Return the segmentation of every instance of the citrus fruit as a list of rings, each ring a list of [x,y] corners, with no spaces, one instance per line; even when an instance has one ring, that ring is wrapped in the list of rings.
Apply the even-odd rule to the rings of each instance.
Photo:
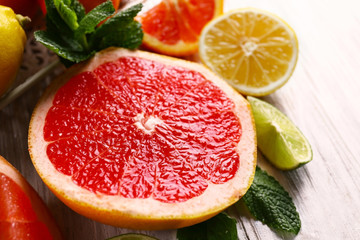
[[[128,233],[130,234],[124,234],[114,237],[113,237],[107,240],[157,240],[156,238],[152,237],[142,234]]]
[[[256,127],[258,146],[261,151],[272,164],[278,168],[284,170],[290,170],[298,167],[312,160],[312,150],[310,144],[302,133],[294,124],[291,120],[272,105],[256,98],[248,96],[247,98],[251,105],[254,116]]]
[[[174,56],[184,56],[194,54],[198,49],[198,39],[201,31],[205,24],[215,17],[222,13],[223,4],[223,0],[163,0],[152,8],[139,14],[136,18],[142,25],[144,33],[143,45],[148,48],[157,52]]]
[[[199,54],[201,61],[217,74],[227,81],[240,92],[246,95],[259,96],[263,96],[273,92],[285,84],[292,74],[296,65],[298,54],[298,44],[296,35],[290,26],[281,19],[271,13],[257,9],[246,8],[231,11],[209,22],[203,30],[200,37],[199,44]]]
[[[25,45],[26,41],[26,37],[25,33],[18,20],[15,13],[11,8],[0,5],[0,70],[0,96],[8,90],[15,79],[16,75],[21,63]]]
[[[198,64],[146,52],[111,48],[98,53],[89,61],[73,67],[52,84],[42,97],[34,110],[29,129],[29,149],[32,160],[40,176],[50,189],[66,204],[80,214],[104,223],[121,227],[141,229],[156,229],[179,228],[200,222],[213,216],[238,200],[247,190],[252,181],[256,163],[256,142],[255,129],[250,107],[247,101],[232,88],[204,67]]]
[[[79,1],[84,7],[86,12],[88,12],[90,11],[97,6],[106,1],[107,0],[79,0]],[[37,0],[39,5],[40,5],[41,9],[44,14],[46,14],[47,11],[46,10],[45,0]],[[121,0],[112,0],[115,10],[117,10],[120,4]]]
[[[16,169],[2,157],[0,155],[0,239],[40,239],[44,240],[51,239],[61,239],[60,233],[48,210],[40,198],[34,190]]]

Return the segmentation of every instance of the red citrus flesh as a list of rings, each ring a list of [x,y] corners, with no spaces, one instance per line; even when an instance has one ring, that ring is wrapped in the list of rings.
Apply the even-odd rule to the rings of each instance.
[[[0,156],[0,239],[41,239],[45,240],[56,239],[61,239],[60,234],[55,224],[40,199],[34,191],[16,170]]]
[[[246,192],[252,181],[256,163],[256,141],[254,125],[249,104],[242,96],[204,67],[198,64],[140,51],[130,51],[122,49],[111,48],[96,54],[94,58],[71,68],[49,87],[34,110],[29,129],[29,149],[32,160],[40,176],[53,192],[70,207],[81,214],[104,223],[122,227],[142,229],[155,229],[178,228],[197,223],[213,216],[238,200]]]
[[[162,1],[146,11],[140,13],[136,18],[142,25],[144,35],[143,45],[155,51],[169,55],[180,56],[184,56],[192,54],[196,52],[198,39],[202,29],[206,23],[222,12],[222,0],[162,0]],[[145,3],[145,8],[150,5],[151,1],[149,3]]]
[[[31,235],[32,239],[52,239],[52,238],[45,224],[37,219],[36,214],[32,208],[30,200],[23,191],[12,179],[1,173],[0,174],[0,202],[1,206],[0,219],[0,239],[30,239],[26,237]]]
[[[219,88],[198,73],[178,67],[166,67],[161,63],[135,57],[121,57],[116,61],[101,65],[93,71],[84,72],[74,77],[57,92],[46,118],[44,133],[45,140],[49,142],[47,149],[47,155],[58,171],[71,176],[75,183],[91,191],[131,198],[147,198],[151,196],[155,199],[166,202],[182,202],[199,195],[207,188],[208,182],[220,184],[232,178],[239,167],[239,156],[236,152],[236,146],[240,139],[241,127],[237,118],[232,111],[234,104]]]

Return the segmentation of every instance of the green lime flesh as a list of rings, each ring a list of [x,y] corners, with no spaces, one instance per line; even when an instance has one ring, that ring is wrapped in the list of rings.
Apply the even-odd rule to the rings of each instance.
[[[308,141],[299,129],[294,124],[291,120],[272,105],[256,98],[248,96],[247,98],[251,106],[255,121],[257,137],[258,147],[265,157],[276,167],[282,170],[291,170],[311,161],[312,159],[312,150]]]
[[[128,233],[129,234],[124,234],[107,239],[108,240],[158,240],[158,239],[153,237],[142,234]]]

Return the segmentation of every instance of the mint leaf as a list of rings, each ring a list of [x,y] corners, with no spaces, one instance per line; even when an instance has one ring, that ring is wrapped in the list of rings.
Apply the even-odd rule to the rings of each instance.
[[[83,5],[77,0],[45,0],[47,10],[46,21],[46,30],[42,31],[38,31],[34,33],[36,40],[40,42],[59,56],[63,63],[67,66],[83,61],[89,58],[99,51],[111,46],[133,49],[137,48],[142,42],[143,34],[140,23],[136,22],[134,18],[141,9],[143,4],[138,4],[126,10],[119,12],[112,17],[115,10],[111,1],[109,0],[101,4],[86,14]],[[107,18],[108,18],[103,24],[99,26],[99,24]]]
[[[277,180],[270,176],[264,171],[257,167],[253,183],[248,191],[242,198],[243,201],[251,213],[254,217],[275,230],[282,232],[297,234],[300,230],[301,224],[300,218],[295,206],[290,196]]]
[[[141,44],[143,36],[143,32],[141,29],[141,24],[137,22],[133,22],[122,28],[117,29],[110,35],[108,35],[104,37],[99,45],[100,49],[104,49],[108,47],[113,46],[122,47],[130,49],[135,49]]]
[[[56,41],[58,45],[63,47],[64,48],[68,48],[78,52],[85,51],[85,50],[82,44],[78,41],[76,39],[74,35],[74,32],[72,31],[68,28],[58,29],[58,28],[51,19],[50,20],[48,15],[46,16],[47,22],[47,28],[46,32],[51,36],[53,36],[50,41]],[[38,40],[41,42],[44,40]],[[35,36],[36,38],[36,34],[34,34]]]
[[[84,18],[86,14],[84,6],[77,0],[73,0],[72,7],[74,10],[77,16],[78,20],[79,21],[80,21]]]
[[[111,18],[110,18],[96,30],[90,39],[90,45],[95,47],[97,46],[101,49],[111,46],[115,46],[124,47],[131,46],[131,50],[137,47],[142,43],[143,34],[140,23],[134,21],[134,17],[140,12],[142,8],[142,4],[137,4],[127,9],[117,13]],[[115,41],[117,37],[121,39],[114,45],[114,39]]]
[[[50,30],[54,32],[58,32],[62,34],[71,35],[72,35],[72,31],[69,27],[64,21],[61,17],[56,8],[54,4],[54,0],[45,0],[46,7],[47,11],[46,18],[46,22],[47,30]]]
[[[79,63],[77,62],[83,61],[95,54],[95,51],[89,53],[80,51],[77,51],[70,47],[64,42],[63,42],[61,38],[59,38],[55,35],[47,31],[38,31],[34,33],[36,40],[40,42],[55,53],[60,57],[69,60],[69,61]]]
[[[188,227],[177,230],[177,239],[180,240],[220,240],[218,239],[225,240],[238,240],[237,230],[236,225],[236,220],[230,217],[225,213],[223,212],[208,220],[204,222]]]
[[[77,21],[78,21],[77,16],[75,12],[71,7],[71,0],[53,0],[55,6],[57,10],[57,11],[66,24],[73,30],[75,30],[77,29],[79,25]]]
[[[94,32],[97,25],[115,12],[115,10],[111,1],[107,1],[99,5],[92,10],[81,20],[79,24],[79,28],[77,29],[76,34],[79,35],[86,34]]]

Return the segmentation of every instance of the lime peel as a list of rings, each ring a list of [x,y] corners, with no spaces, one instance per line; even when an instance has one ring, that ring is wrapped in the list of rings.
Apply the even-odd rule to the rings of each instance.
[[[291,170],[303,165],[311,161],[313,156],[311,147],[308,141],[302,133],[287,116],[270,104],[256,98],[248,96],[247,98],[251,106],[255,121],[258,144],[259,149],[270,162],[276,167],[283,170]]]

